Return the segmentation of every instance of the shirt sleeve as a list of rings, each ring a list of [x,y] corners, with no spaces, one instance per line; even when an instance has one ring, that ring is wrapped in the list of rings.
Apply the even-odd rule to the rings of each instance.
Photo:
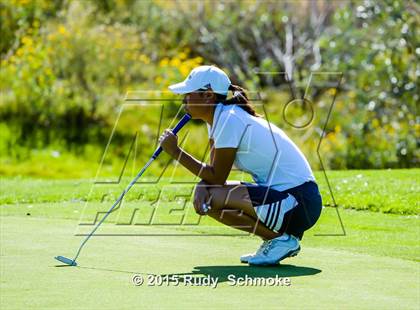
[[[222,111],[220,116],[216,121],[217,123],[213,125],[214,129],[213,134],[214,144],[215,148],[239,148],[242,137],[244,134],[247,126],[246,125],[235,112],[233,109]]]

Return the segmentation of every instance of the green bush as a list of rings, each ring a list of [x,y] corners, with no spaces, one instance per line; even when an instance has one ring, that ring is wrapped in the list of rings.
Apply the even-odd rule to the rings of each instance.
[[[419,57],[417,3],[413,1],[389,0],[376,3],[370,1],[324,2],[197,1],[193,2],[110,0],[96,2],[86,1],[9,0],[2,3],[0,25],[2,33],[0,83],[0,157],[11,163],[27,160],[41,149],[55,150],[98,162],[112,132],[112,147],[107,155],[123,161],[137,131],[139,158],[147,157],[159,134],[155,131],[160,121],[161,108],[146,110],[140,107],[129,113],[122,113],[127,106],[123,104],[125,95],[132,98],[166,98],[161,126],[167,126],[179,110],[179,98],[159,91],[166,91],[169,84],[182,79],[197,65],[213,63],[225,69],[232,77],[233,82],[262,93],[270,120],[286,130],[304,151],[315,168],[320,168],[319,156],[326,168],[338,169],[357,168],[418,167],[420,155],[418,146],[419,126],[416,122],[416,104],[418,100],[418,70],[415,64]],[[312,123],[301,129],[291,126],[283,116],[287,102],[302,97],[311,101],[316,112]],[[288,116],[299,124],[308,119],[309,107],[297,103],[287,109]],[[310,74],[327,71],[343,72],[343,81],[336,90],[339,75]],[[324,132],[324,123],[334,97],[335,104]],[[190,152],[202,154],[202,147],[191,143]],[[193,136],[199,140],[205,139],[205,131],[200,129]],[[261,74],[261,72],[284,72],[288,74]],[[146,93],[135,93],[139,90],[153,90]],[[319,155],[316,151],[322,135],[323,140],[319,147]]]

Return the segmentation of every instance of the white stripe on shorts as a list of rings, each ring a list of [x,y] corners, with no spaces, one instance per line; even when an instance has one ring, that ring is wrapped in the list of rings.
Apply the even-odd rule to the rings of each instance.
[[[282,225],[285,213],[289,211],[295,207],[298,203],[293,195],[288,194],[288,197],[282,200],[279,206],[280,201],[275,202],[270,204],[266,204],[254,207],[255,210],[260,221],[264,223],[267,227],[276,232],[278,232]]]

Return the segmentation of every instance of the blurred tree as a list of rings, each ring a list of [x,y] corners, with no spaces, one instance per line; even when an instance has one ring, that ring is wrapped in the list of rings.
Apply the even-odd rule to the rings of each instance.
[[[420,7],[418,2],[389,0],[379,2],[367,1],[352,1],[349,6],[336,11],[334,15],[333,23],[320,42],[321,51],[325,60],[321,68],[325,70],[342,71],[345,76],[345,86],[347,90],[340,98],[346,102],[343,112],[350,117],[341,116],[339,121],[342,125],[348,141],[353,147],[348,149],[348,153],[342,155],[347,158],[348,168],[408,167],[418,165],[420,159],[418,134],[419,126],[416,120],[419,96],[418,79],[420,75],[419,58],[420,52],[418,36]]]
[[[0,55],[6,58],[10,57],[19,47],[21,43],[21,39],[25,34],[35,32],[39,27],[41,22],[43,22],[47,19],[55,17],[63,6],[65,0],[38,0],[34,1],[30,0],[8,0],[0,2],[0,31],[1,35],[0,46]]]
[[[277,86],[286,86],[285,75],[258,75],[257,72],[285,72],[292,85],[295,80],[299,87],[295,89],[298,93],[306,83],[306,79],[309,71],[318,69],[321,64],[322,56],[319,50],[319,40],[322,33],[327,26],[334,9],[340,4],[335,2],[321,1],[203,1],[192,2],[178,1],[167,9],[172,21],[184,28],[183,35],[189,37],[189,46],[194,54],[200,55],[209,63],[213,63],[228,70],[233,75],[237,82],[252,82],[256,87]]]
[[[29,156],[32,149],[53,145],[82,154],[86,144],[102,144],[108,137],[126,91],[142,89],[165,90],[168,84],[184,78],[193,67],[202,64],[215,64],[227,70],[235,82],[251,88],[276,92],[267,105],[274,118],[280,120],[282,104],[291,99],[290,84],[296,97],[302,97],[311,71],[342,71],[346,79],[339,91],[334,115],[325,137],[327,167],[338,168],[418,167],[420,128],[417,115],[419,63],[420,48],[418,40],[419,6],[418,2],[401,0],[336,2],[319,0],[305,1],[146,1],[123,0],[84,1],[56,0],[9,0],[0,2],[0,53],[1,59],[0,82],[0,156]],[[115,133],[114,142],[132,141],[130,134],[138,125],[134,113]],[[313,85],[311,100],[321,108],[333,93],[328,85]],[[172,117],[179,105],[172,102],[167,105],[165,116]],[[307,134],[297,133],[295,137],[306,145],[312,145]],[[283,75],[257,74],[259,72],[286,72],[289,80]],[[313,128],[318,137],[322,128]],[[144,115],[150,120],[155,119],[155,115]],[[299,117],[299,109],[290,109]]]

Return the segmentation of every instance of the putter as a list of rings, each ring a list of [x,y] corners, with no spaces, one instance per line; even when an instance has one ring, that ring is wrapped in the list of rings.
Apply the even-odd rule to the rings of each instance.
[[[102,223],[112,211],[115,206],[119,204],[125,195],[137,181],[141,176],[144,172],[159,155],[162,151],[162,148],[159,146],[146,164],[140,171],[137,175],[130,183],[122,193],[117,200],[107,212],[95,227],[92,231],[84,240],[81,244],[74,258],[70,259],[63,256],[56,256],[55,259],[67,265],[72,266],[77,266],[76,260],[78,257],[82,249],[86,243],[95,232]],[[172,131],[176,135],[180,129],[191,119],[191,115],[185,114]]]

